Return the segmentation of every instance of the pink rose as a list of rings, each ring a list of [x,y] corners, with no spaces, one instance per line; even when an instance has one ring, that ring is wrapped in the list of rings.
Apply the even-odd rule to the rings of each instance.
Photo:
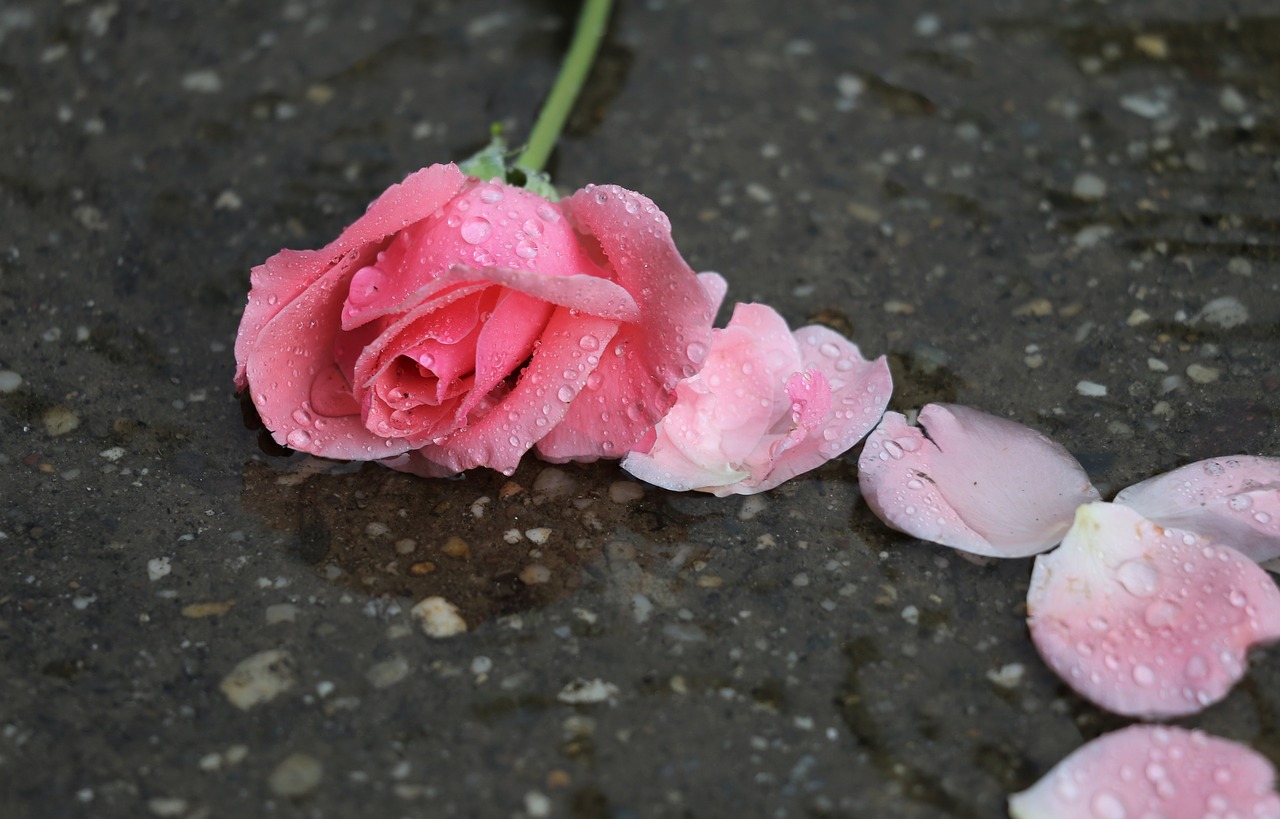
[[[653,432],[625,457],[621,467],[642,480],[676,491],[699,490],[721,495],[759,493],[822,464],[852,447],[878,422],[887,404],[893,384],[885,358],[867,361],[856,346],[837,333],[821,326],[808,326],[791,333],[784,319],[771,308],[760,304],[738,304],[726,329],[713,331],[712,346],[701,371],[677,384],[677,402]]]
[[[667,217],[647,198],[614,186],[587,187],[556,204],[518,187],[466,177],[455,165],[433,165],[392,186],[331,244],[318,251],[283,250],[252,271],[252,287],[236,341],[236,386],[248,390],[264,423],[278,443],[329,458],[384,461],[397,468],[437,476],[483,465],[510,473],[532,446],[548,461],[585,460],[623,455],[667,412],[675,383],[697,371],[710,339],[710,326],[724,283],[712,273],[700,281],[674,248]]]

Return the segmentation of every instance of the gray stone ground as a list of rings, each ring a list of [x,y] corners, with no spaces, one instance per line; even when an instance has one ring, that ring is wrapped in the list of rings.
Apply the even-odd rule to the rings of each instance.
[[[528,2],[11,2],[0,8],[0,816],[987,817],[1085,739],[1124,724],[1071,695],[1038,660],[1021,619],[1030,561],[978,564],[881,528],[859,500],[853,454],[765,496],[744,501],[640,492],[611,464],[436,482],[300,459],[263,443],[231,390],[231,345],[252,265],[280,248],[321,246],[387,185],[421,165],[468,155],[496,119],[523,134],[555,70],[568,22],[563,4]],[[769,2],[624,1],[590,95],[553,167],[562,188],[609,181],[644,191],[666,209],[690,263],[728,276],[731,300],[765,300],[796,324],[817,318],[852,333],[866,353],[892,357],[900,411],[937,399],[969,403],[1043,429],[1077,454],[1106,492],[1199,457],[1279,452],[1280,326],[1280,18],[1271,0]],[[1280,763],[1280,649],[1257,651],[1249,677],[1221,704],[1185,722],[1249,744]],[[424,636],[408,608],[432,593],[456,601],[471,630],[447,640]]]

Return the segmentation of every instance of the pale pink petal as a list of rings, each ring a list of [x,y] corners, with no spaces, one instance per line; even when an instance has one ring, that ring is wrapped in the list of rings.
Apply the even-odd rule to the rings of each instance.
[[[871,509],[890,526],[913,536],[981,555],[1000,557],[1025,557],[1055,546],[1070,527],[1076,507],[1099,497],[1081,466],[1065,449],[1038,432],[1011,421],[959,405],[931,404],[920,410],[920,429],[907,426],[904,416],[887,412],[879,428],[870,435],[858,465],[861,490]]]
[[[810,325],[799,329],[794,333],[801,357],[801,367],[821,372],[830,391],[827,401],[829,407],[819,421],[806,423],[808,431],[803,441],[779,455],[768,478],[760,483],[761,490],[772,488],[795,476],[811,470],[847,451],[866,436],[882,417],[892,392],[892,379],[886,358],[882,356],[873,361],[865,359],[856,345],[836,332],[822,326]]]
[[[1116,496],[1115,501],[1135,509],[1149,519],[1162,525],[1188,529],[1239,551],[1259,563],[1280,558],[1280,457],[1230,456],[1196,462],[1126,488]]]
[[[1009,797],[1010,816],[1014,819],[1224,819],[1280,819],[1280,796],[1275,791],[1276,770],[1266,758],[1245,746],[1193,730],[1153,725],[1135,725],[1095,739],[1066,757],[1032,787]]]
[[[670,409],[677,381],[698,371],[708,352],[713,311],[707,291],[680,255],[672,241],[668,218],[647,198],[613,185],[583,188],[560,203],[582,235],[581,242],[597,242],[614,280],[634,298],[640,312],[639,322],[623,322],[609,347],[579,348],[587,363],[596,369],[598,387],[584,392],[557,427],[537,444],[540,455],[551,461],[588,460],[600,457],[620,457],[645,435]]]
[[[1036,559],[1027,600],[1029,626],[1034,643],[1049,666],[1081,695],[1116,713],[1150,718],[1189,714],[1221,699],[1244,673],[1250,646],[1280,639],[1280,590],[1266,573],[1240,553],[1183,530],[1162,528],[1127,506],[1097,502],[1081,506],[1060,548]]]
[[[885,360],[872,363],[862,358],[856,346],[825,328],[804,328],[804,333],[792,334],[780,314],[763,304],[738,304],[726,329],[714,331],[711,350],[702,371],[677,385],[677,403],[655,429],[655,438],[627,455],[621,466],[641,479],[677,491],[696,489],[720,495],[763,492],[798,474],[813,469],[852,446],[872,426],[887,402],[891,384]],[[839,388],[840,403],[833,405],[833,386]]]
[[[711,350],[701,372],[676,386],[676,403],[657,426],[655,442],[642,452],[632,450],[624,459],[621,467],[642,480],[675,491],[699,490],[710,491],[736,485],[754,476],[749,461],[779,416],[790,409],[779,379],[766,365],[764,349],[774,353],[779,344],[791,349],[790,362],[798,367],[793,340],[784,320],[767,306],[739,304],[727,329],[713,331]],[[765,455],[760,456],[759,477],[764,477],[772,464]]]
[[[336,265],[340,264],[353,252],[382,241],[404,226],[428,217],[455,196],[462,188],[467,178],[452,164],[431,166],[411,174],[399,184],[392,185],[369,206],[365,213],[348,226],[337,239],[321,250],[315,251],[282,250],[252,270],[251,290],[238,332],[235,347],[236,368],[235,384],[242,391],[248,384],[246,373],[251,352],[259,347],[259,336],[270,321]],[[346,296],[343,292],[338,294],[336,313]],[[366,258],[361,264],[368,264],[373,258]]]

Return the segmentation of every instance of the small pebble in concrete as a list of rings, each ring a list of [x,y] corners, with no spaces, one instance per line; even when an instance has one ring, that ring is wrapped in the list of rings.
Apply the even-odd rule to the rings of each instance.
[[[996,685],[1008,689],[1013,689],[1019,685],[1025,675],[1025,667],[1019,663],[1010,663],[995,669],[989,670],[986,675],[987,679]]]
[[[1096,200],[1101,199],[1106,195],[1107,187],[1106,181],[1093,173],[1081,173],[1073,180],[1072,192],[1075,197],[1085,200]]]
[[[378,663],[370,667],[365,674],[366,678],[375,689],[385,689],[398,683],[407,677],[410,671],[409,662],[403,657],[397,654],[389,659]]]
[[[562,702],[572,704],[582,704],[599,703],[614,697],[619,693],[617,686],[598,678],[589,680],[578,678],[563,687],[557,695],[557,699]]]
[[[46,432],[51,436],[60,436],[68,433],[79,427],[80,419],[70,408],[60,405],[47,409],[43,415],[43,421]]]
[[[1103,397],[1107,395],[1107,386],[1086,380],[1082,380],[1077,383],[1076,390],[1080,395],[1088,397]]]
[[[243,710],[271,701],[294,685],[295,680],[290,653],[282,649],[270,649],[255,654],[241,661],[221,682],[220,688],[232,705]]]
[[[419,621],[424,632],[429,636],[436,638],[446,638],[465,632],[467,627],[456,606],[443,598],[436,595],[424,599],[413,606],[410,613]]]
[[[17,372],[10,370],[0,370],[0,394],[5,394],[14,392],[20,387],[23,382],[22,376]]]
[[[323,765],[319,760],[307,754],[295,753],[282,760],[269,777],[268,784],[272,792],[279,796],[292,798],[303,796],[312,791],[320,784],[323,778]]]
[[[631,481],[614,481],[609,488],[609,499],[615,503],[622,504],[631,503],[640,500],[644,495],[644,489],[639,483]]]
[[[1221,371],[1217,368],[1203,365],[1197,363],[1193,363],[1186,368],[1186,375],[1194,382],[1200,384],[1208,384],[1218,380]]]

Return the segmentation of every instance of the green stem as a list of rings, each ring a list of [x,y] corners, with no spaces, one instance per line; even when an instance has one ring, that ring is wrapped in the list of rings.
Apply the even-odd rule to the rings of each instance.
[[[533,127],[526,147],[515,163],[518,167],[531,171],[542,171],[559,136],[592,65],[604,35],[612,0],[585,0],[578,19],[573,39],[552,89]]]

